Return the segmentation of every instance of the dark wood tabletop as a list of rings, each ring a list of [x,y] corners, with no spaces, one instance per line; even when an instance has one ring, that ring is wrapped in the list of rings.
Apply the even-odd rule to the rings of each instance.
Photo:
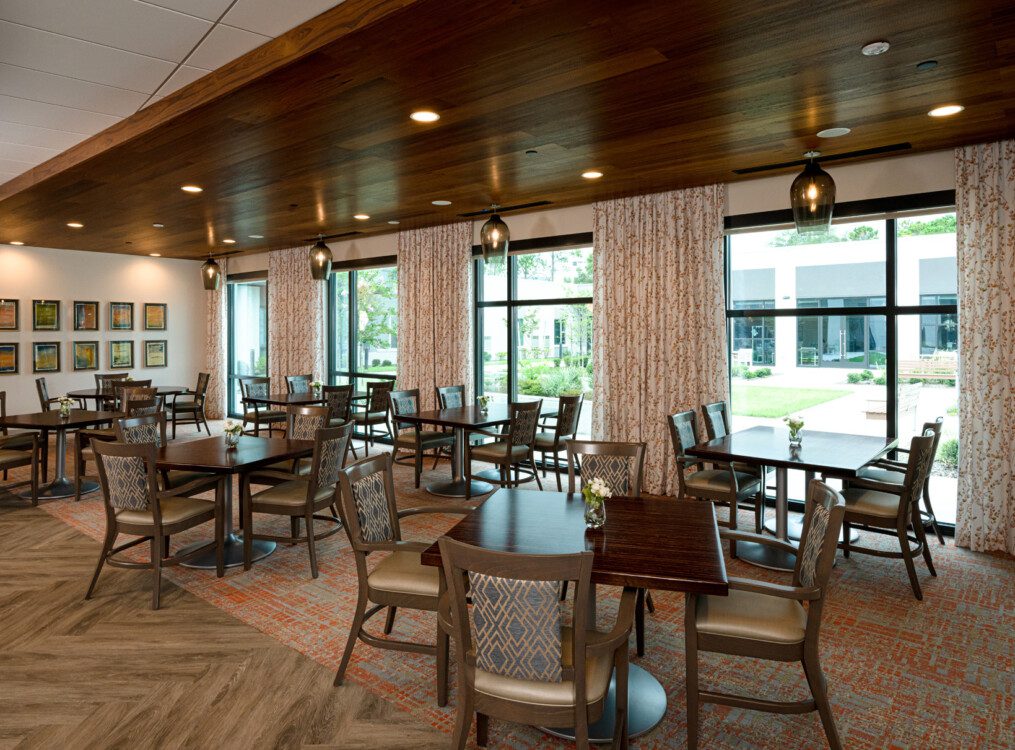
[[[802,445],[797,455],[791,455],[788,442],[788,430],[780,427],[757,426],[700,444],[686,451],[689,455],[709,461],[726,462],[737,461],[773,467],[825,472],[839,476],[855,476],[860,469],[897,446],[898,440],[881,437],[806,430],[801,431]]]
[[[111,398],[114,396],[108,392],[102,392],[96,388],[89,388],[70,391],[66,394],[73,398],[93,398],[104,397]],[[188,387],[184,386],[156,386],[157,395],[164,396],[184,393],[188,391]],[[132,381],[121,382],[117,381],[115,385],[116,388],[133,387]]]
[[[590,550],[594,552],[592,581],[601,584],[720,595],[728,595],[728,583],[713,506],[708,502],[614,498],[606,502],[606,524],[601,530],[585,532],[584,504],[580,494],[508,489],[500,489],[446,533],[449,538],[491,550],[533,554],[566,554]],[[436,541],[422,555],[423,564],[437,566],[442,562]]]
[[[41,412],[6,416],[2,421],[3,426],[11,428],[42,430],[54,430],[75,429],[114,421],[123,417],[123,413],[115,411],[95,411],[76,409],[72,409],[69,416],[65,418],[61,417],[58,409],[54,409],[47,412]]]
[[[222,434],[199,439],[172,442],[158,451],[157,466],[161,469],[176,469],[214,473],[232,473],[243,472],[281,461],[308,456],[313,453],[314,442],[310,440],[290,440],[278,438],[268,438],[242,435],[235,449],[229,449]]]
[[[444,427],[473,428],[481,429],[487,427],[510,423],[510,416],[509,405],[505,403],[489,404],[487,412],[482,412],[477,404],[453,408],[432,410],[406,414],[399,414],[398,420],[409,423],[430,424]],[[547,413],[540,416],[549,416]]]
[[[322,391],[311,391],[302,393],[274,393],[263,396],[248,396],[245,400],[262,405],[283,406],[313,405],[326,403],[327,398]],[[351,400],[361,400],[367,397],[366,392],[356,392],[351,396]]]

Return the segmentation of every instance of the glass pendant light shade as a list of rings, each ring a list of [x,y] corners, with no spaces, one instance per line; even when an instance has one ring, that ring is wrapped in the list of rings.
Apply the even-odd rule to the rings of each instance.
[[[794,220],[798,233],[829,232],[835,198],[835,183],[829,174],[823,170],[812,160],[807,165],[801,174],[796,177],[791,186],[791,203]]]
[[[210,256],[202,266],[201,270],[204,289],[212,291],[220,289],[222,275],[221,268],[213,258]]]
[[[310,265],[312,278],[315,280],[326,280],[330,274],[333,258],[332,252],[323,239],[319,239],[310,252]]]
[[[497,262],[505,259],[508,251],[510,233],[507,225],[495,212],[482,227],[480,235],[483,258],[487,262]]]

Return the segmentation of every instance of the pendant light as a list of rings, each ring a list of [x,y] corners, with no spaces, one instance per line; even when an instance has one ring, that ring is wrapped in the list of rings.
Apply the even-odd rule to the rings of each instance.
[[[814,159],[821,154],[816,151],[808,151],[803,155],[810,160],[801,174],[794,179],[791,188],[791,203],[794,220],[798,233],[820,233],[829,231],[833,212],[835,196],[835,184],[831,176],[820,168]]]
[[[319,235],[318,241],[312,248],[309,255],[311,273],[313,280],[327,280],[330,273],[333,259],[332,253],[329,247],[323,240],[323,235]]]
[[[215,291],[220,288],[222,275],[220,266],[209,252],[209,256],[201,268],[204,290]]]
[[[498,262],[506,258],[510,237],[509,228],[496,212],[499,207],[496,203],[491,206],[494,212],[481,229],[480,235],[483,258],[485,262]]]

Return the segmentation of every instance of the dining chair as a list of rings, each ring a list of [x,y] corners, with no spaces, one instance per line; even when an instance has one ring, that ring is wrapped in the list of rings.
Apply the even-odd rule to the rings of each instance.
[[[348,638],[334,682],[336,686],[342,685],[357,639],[375,648],[426,654],[436,658],[437,703],[442,707],[448,703],[449,630],[440,627],[435,616],[436,644],[420,643],[379,637],[368,632],[365,627],[367,621],[382,610],[387,611],[383,632],[386,637],[392,632],[397,609],[404,608],[436,613],[442,592],[438,567],[421,565],[421,554],[430,544],[426,542],[401,540],[400,519],[410,516],[433,513],[467,514],[471,509],[442,506],[398,510],[394,488],[391,455],[383,453],[362,460],[342,470],[339,477],[339,512],[354,555],[358,583],[357,600]],[[373,555],[385,555],[370,571],[367,561]]]
[[[473,446],[471,439],[465,442],[465,458],[466,501],[471,499],[472,473],[472,459],[494,464],[499,468],[500,481],[484,476],[485,481],[505,487],[521,485],[522,481],[522,465],[527,462],[525,483],[534,480],[541,491],[542,486],[534,459],[535,437],[542,405],[542,399],[534,401],[514,402],[509,405],[510,420],[506,431],[496,432],[473,428],[469,432],[489,438],[493,438],[493,442]],[[511,478],[511,469],[515,471],[515,478]]]
[[[727,401],[703,404],[701,409],[707,437],[710,441],[730,434],[730,419]],[[765,517],[764,487],[762,487],[761,502],[756,501],[739,505],[755,512],[755,533],[762,533]],[[767,480],[767,467],[736,461],[732,461],[732,466],[734,471],[758,477],[763,482]]]
[[[295,375],[286,376],[286,380],[287,392],[291,394],[297,394],[308,393],[312,391],[311,384],[313,381],[313,374]]]
[[[244,569],[249,571],[252,561],[252,541],[256,539],[294,544],[300,542],[307,542],[312,578],[318,579],[317,542],[338,532],[342,524],[335,508],[338,478],[343,465],[353,425],[349,424],[340,427],[315,429],[314,448],[309,472],[305,475],[276,471],[264,470],[243,475],[241,482],[244,533],[243,537]],[[294,535],[288,537],[254,532],[253,513],[290,517],[291,529],[297,532],[299,519],[304,520],[306,533],[302,538]],[[253,494],[249,491],[251,483],[258,483],[263,479],[280,480],[277,484]],[[315,521],[324,521],[334,524],[333,528],[323,533],[315,532]],[[327,420],[327,407],[316,407],[324,412],[322,422]],[[321,512],[330,508],[331,513],[326,515]]]
[[[330,427],[330,411],[327,406],[304,405],[302,406],[290,406],[286,411],[287,418],[285,436],[288,440],[298,440],[315,441],[317,430]],[[269,471],[279,471],[296,476],[304,477],[310,474],[312,463],[312,458],[296,458],[270,464],[263,468]],[[293,537],[297,536],[298,526],[294,518],[293,531]],[[278,480],[256,483],[273,484],[279,484]]]
[[[790,585],[730,577],[728,596],[702,595],[691,593],[685,595],[685,645],[687,708],[687,748],[693,750],[698,747],[699,715],[701,704],[716,704],[736,708],[778,713],[818,712],[830,747],[834,750],[842,749],[827,693],[827,683],[819,661],[819,633],[829,577],[835,558],[836,543],[843,521],[845,503],[841,495],[820,481],[812,480],[808,489],[802,533],[799,547],[767,535],[720,530],[721,537],[756,542],[792,553],[797,557]],[[700,690],[698,676],[698,652],[706,652],[776,661],[801,663],[812,695],[811,700],[786,702]]]
[[[157,446],[152,443],[127,444],[118,442],[96,442],[93,446],[97,463],[106,521],[106,529],[98,563],[85,596],[90,599],[103,566],[153,570],[152,610],[159,610],[162,568],[178,565],[213,548],[216,553],[216,575],[221,578],[224,573],[224,479],[217,480],[214,502],[185,496],[195,488],[186,485],[169,490],[159,490],[156,467]],[[215,541],[171,555],[168,541],[171,536],[208,522],[213,520],[215,527]],[[146,542],[150,543],[150,555],[147,561],[120,559],[120,553]],[[115,543],[119,533],[138,537],[116,547]]]
[[[96,388],[99,395],[96,401],[97,408],[101,410],[108,410],[113,408],[113,403],[116,397],[116,386],[128,377],[128,373],[96,373],[94,377]]]
[[[130,416],[117,420],[114,425],[115,439],[124,444],[151,444],[158,448],[167,446],[167,418],[164,412],[157,412],[153,414]],[[220,478],[217,474],[185,470],[160,470],[161,488],[167,490],[177,490],[186,485],[188,494],[199,494],[212,488]]]
[[[270,389],[270,377],[240,377],[241,396],[244,410],[243,423],[243,428],[246,434],[251,434],[247,427],[248,422],[253,423],[253,436],[260,436],[261,426],[267,426],[269,438],[275,429],[283,426],[287,419],[287,415],[285,411],[268,407],[251,399],[269,396]]]
[[[81,486],[87,471],[87,462],[95,462],[95,455],[89,444],[93,442],[118,440],[116,426],[80,428],[77,432],[75,442],[75,503],[81,499]],[[148,387],[127,387],[119,389],[118,400],[122,403],[123,413],[128,417],[152,415],[158,412],[157,389]]]
[[[322,395],[330,413],[329,426],[336,427],[352,422],[351,408],[352,410],[353,384],[331,386],[326,385],[322,387]],[[349,444],[349,449],[352,453],[354,458],[358,458],[353,441],[351,438]]]
[[[678,470],[678,500],[687,498],[706,500],[729,509],[728,528],[737,530],[737,509],[740,503],[754,497],[756,502],[763,502],[763,483],[758,476],[736,471],[727,463],[715,463],[713,469],[706,469],[703,461],[687,455],[686,451],[698,443],[696,418],[693,409],[668,416],[667,420]],[[730,539],[730,552],[732,557],[736,558],[736,539]],[[696,469],[688,474],[689,467]]]
[[[39,472],[40,464],[40,437],[34,432],[10,434],[6,426],[0,426],[0,468],[3,472],[3,481],[6,483],[8,479],[8,471],[26,466],[30,467],[30,479],[4,484],[3,490],[8,492],[12,489],[26,485],[31,487],[31,502],[34,507],[38,505]],[[0,425],[6,417],[6,391],[0,391]]]
[[[59,402],[59,398],[54,397],[50,397],[45,377],[40,377],[35,380],[41,411],[46,412],[50,411],[51,406]],[[39,441],[41,453],[40,461],[41,467],[41,481],[45,481],[48,474],[49,430],[42,430],[39,436]],[[84,409],[84,404],[81,399],[77,399],[77,408]]]
[[[390,411],[393,419],[389,428],[395,437],[392,454],[394,463],[404,463],[406,458],[413,461],[415,487],[419,489],[423,465],[424,454],[428,451],[433,451],[435,469],[440,457],[441,448],[450,448],[454,443],[454,434],[438,429],[422,429],[419,424],[399,420],[400,415],[418,413],[419,397],[419,389],[394,390],[389,393]],[[400,456],[399,451],[408,451],[410,456]]]
[[[933,428],[928,427],[921,436],[912,438],[909,450],[909,456],[902,484],[877,481],[869,478],[849,478],[845,483],[842,492],[846,505],[841,548],[845,557],[849,558],[851,552],[904,560],[913,592],[917,600],[922,600],[923,596],[914,561],[921,552],[931,576],[937,577],[927,542],[925,525],[920,513],[919,500],[935,456],[933,448],[936,438]],[[849,542],[854,524],[872,532],[893,535],[899,539],[900,552],[859,546]],[[914,536],[908,535],[911,528]]]
[[[384,425],[387,437],[392,438],[388,424],[389,394],[394,388],[394,381],[383,380],[367,382],[366,405],[362,410],[353,410],[353,420],[356,426],[363,429],[366,434],[364,445],[365,456],[369,456],[369,447],[373,445],[376,436],[374,428],[378,425]]]
[[[176,439],[176,429],[178,424],[194,424],[200,433],[202,423],[210,438],[210,429],[205,412],[207,390],[211,374],[202,371],[198,376],[197,383],[194,389],[180,394],[174,394],[170,403],[168,411],[171,416],[172,424],[172,437]]]
[[[535,437],[535,449],[540,452],[544,478],[546,476],[548,455],[552,457],[554,470],[557,476],[558,491],[562,490],[560,453],[566,450],[565,442],[576,437],[584,398],[583,394],[559,396],[557,415],[543,418],[540,423],[540,430]]]
[[[475,716],[477,744],[484,748],[488,741],[488,716],[529,725],[574,727],[576,745],[580,750],[589,748],[589,725],[599,720],[606,709],[611,678],[616,677],[613,747],[628,747],[628,647],[636,595],[634,589],[624,588],[615,624],[609,633],[598,632],[590,618],[592,551],[557,555],[530,555],[489,550],[441,537],[438,541],[448,591],[441,604],[440,620],[453,633],[457,655],[457,708],[452,748],[465,748]],[[575,597],[568,626],[558,593],[563,581],[575,583]]]
[[[465,405],[465,385],[451,385],[449,386],[440,386],[435,389],[436,393],[438,409],[446,409],[459,408]]]
[[[151,379],[140,381],[131,381],[129,385],[118,386],[116,390],[115,409],[129,416],[140,416],[128,413],[128,402],[133,401],[153,402],[154,406],[152,413],[159,410],[159,402],[157,388],[151,387]],[[143,405],[138,404],[135,408],[144,408]]]

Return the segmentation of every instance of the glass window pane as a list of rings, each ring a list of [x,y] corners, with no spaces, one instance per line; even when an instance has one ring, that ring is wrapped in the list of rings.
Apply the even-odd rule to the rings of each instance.
[[[897,297],[899,305],[955,304],[957,291],[956,239],[956,218],[954,212],[897,220]]]
[[[397,269],[392,267],[361,270],[357,272],[357,303],[358,371],[362,373],[376,373],[397,374]]]
[[[481,362],[477,363],[481,393],[477,394],[490,396],[493,401],[504,402],[508,400],[508,340],[507,307],[482,308],[480,312],[479,329],[476,334],[481,336]]]
[[[507,279],[508,263],[503,260],[488,262],[480,259],[476,261],[477,272],[480,276],[480,300],[485,301],[501,301],[507,299]]]
[[[264,279],[247,282],[235,282],[230,285],[232,289],[230,314],[232,350],[230,356],[233,381],[231,385],[229,409],[232,414],[242,411],[238,377],[267,375],[267,283]]]
[[[592,297],[592,269],[593,259],[592,246],[546,252],[522,254],[515,256],[517,271],[517,287],[516,298],[525,300],[540,299],[554,299],[564,297]]]
[[[350,368],[349,357],[349,317],[350,313],[349,302],[349,272],[337,272],[334,274],[335,298],[333,304],[334,317],[333,348],[335,365],[337,372],[348,372]],[[340,380],[336,383],[345,382]]]

